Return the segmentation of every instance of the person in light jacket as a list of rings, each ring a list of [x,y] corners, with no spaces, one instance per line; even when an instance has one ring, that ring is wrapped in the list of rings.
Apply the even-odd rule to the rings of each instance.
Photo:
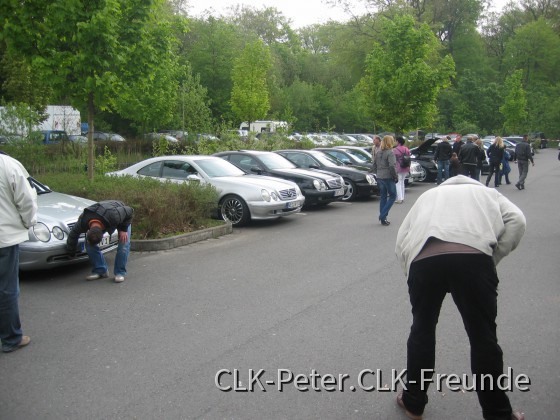
[[[380,150],[375,155],[373,160],[372,169],[377,176],[377,180],[380,192],[380,210],[379,219],[381,224],[388,227],[391,223],[387,220],[388,214],[396,198],[396,184],[398,181],[396,170],[396,160],[394,152],[393,154],[394,139],[391,135],[385,135],[381,143]]]
[[[36,190],[29,183],[29,174],[20,162],[0,152],[0,338],[2,351],[8,353],[28,345],[30,341],[30,336],[23,336],[19,312],[19,244],[29,239],[29,228],[36,224],[38,207]]]
[[[496,332],[498,281],[496,266],[501,260],[517,247],[525,231],[526,220],[520,209],[496,190],[487,188],[478,181],[459,175],[422,194],[412,207],[400,226],[397,236],[395,252],[406,276],[413,318],[407,344],[407,372],[406,389],[397,395],[397,403],[411,419],[421,419],[427,400],[427,391],[429,383],[422,380],[431,378],[435,365],[436,328],[441,307],[446,294],[450,293],[462,317],[471,347],[472,384],[476,390],[484,419],[524,419],[523,414],[512,410],[508,396],[498,388],[498,378],[503,372],[503,358]]]

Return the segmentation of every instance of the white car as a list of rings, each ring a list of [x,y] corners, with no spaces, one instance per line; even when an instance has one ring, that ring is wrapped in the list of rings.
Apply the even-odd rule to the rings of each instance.
[[[33,178],[29,178],[30,183],[37,191],[37,201],[38,205],[37,222],[33,227],[29,228],[29,239],[20,245],[20,259],[19,266],[21,271],[39,270],[52,268],[87,261],[89,257],[85,251],[85,235],[80,236],[78,244],[79,252],[72,259],[66,250],[66,242],[68,234],[85,208],[92,205],[94,201],[53,191]],[[111,237],[106,233],[100,245],[102,253],[110,252],[118,247],[118,236],[115,232]]]
[[[235,226],[242,226],[251,220],[262,219],[271,219],[294,214],[300,212],[305,200],[298,185],[291,181],[270,177],[252,174],[248,174],[226,160],[213,156],[179,155],[156,157],[144,160],[125,169],[107,174],[111,175],[155,178],[162,181],[183,182],[194,182],[211,185],[219,192],[219,200],[217,204],[218,216],[225,220],[229,221]]]

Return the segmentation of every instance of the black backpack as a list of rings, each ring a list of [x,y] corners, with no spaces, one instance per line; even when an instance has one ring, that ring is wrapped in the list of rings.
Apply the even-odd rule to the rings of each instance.
[[[406,168],[410,167],[411,161],[411,159],[409,155],[405,154],[404,153],[401,159],[400,166],[402,168]]]

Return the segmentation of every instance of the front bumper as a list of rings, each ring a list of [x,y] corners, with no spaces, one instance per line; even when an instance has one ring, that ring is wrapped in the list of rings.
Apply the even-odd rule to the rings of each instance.
[[[321,191],[314,189],[307,189],[301,190],[305,197],[305,205],[322,204],[326,204],[337,201],[341,201],[344,196],[345,192],[345,187],[340,188],[335,190],[333,189],[329,190]]]
[[[291,215],[300,212],[306,200],[303,196],[296,200],[284,201],[273,201],[269,202],[263,201],[249,202],[248,204],[251,215],[251,219],[258,220],[271,219]]]
[[[71,258],[66,249],[66,241],[55,241],[51,243],[37,242],[25,242],[20,245],[19,267],[21,271],[26,271],[50,269],[84,262],[88,260],[88,255],[83,251],[77,253],[75,257]],[[116,249],[118,245],[118,234],[113,234],[109,244],[100,248],[103,254],[110,252]],[[78,245],[78,249],[83,250],[84,239],[80,239]]]

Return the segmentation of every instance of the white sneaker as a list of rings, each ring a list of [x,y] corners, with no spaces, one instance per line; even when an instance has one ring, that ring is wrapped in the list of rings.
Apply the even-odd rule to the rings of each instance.
[[[94,273],[92,274],[87,276],[86,279],[88,281],[97,280],[101,278],[106,278],[108,277],[108,273],[106,272],[102,274]]]
[[[114,280],[116,283],[120,283],[124,281],[125,279],[126,278],[122,275],[116,275]]]

